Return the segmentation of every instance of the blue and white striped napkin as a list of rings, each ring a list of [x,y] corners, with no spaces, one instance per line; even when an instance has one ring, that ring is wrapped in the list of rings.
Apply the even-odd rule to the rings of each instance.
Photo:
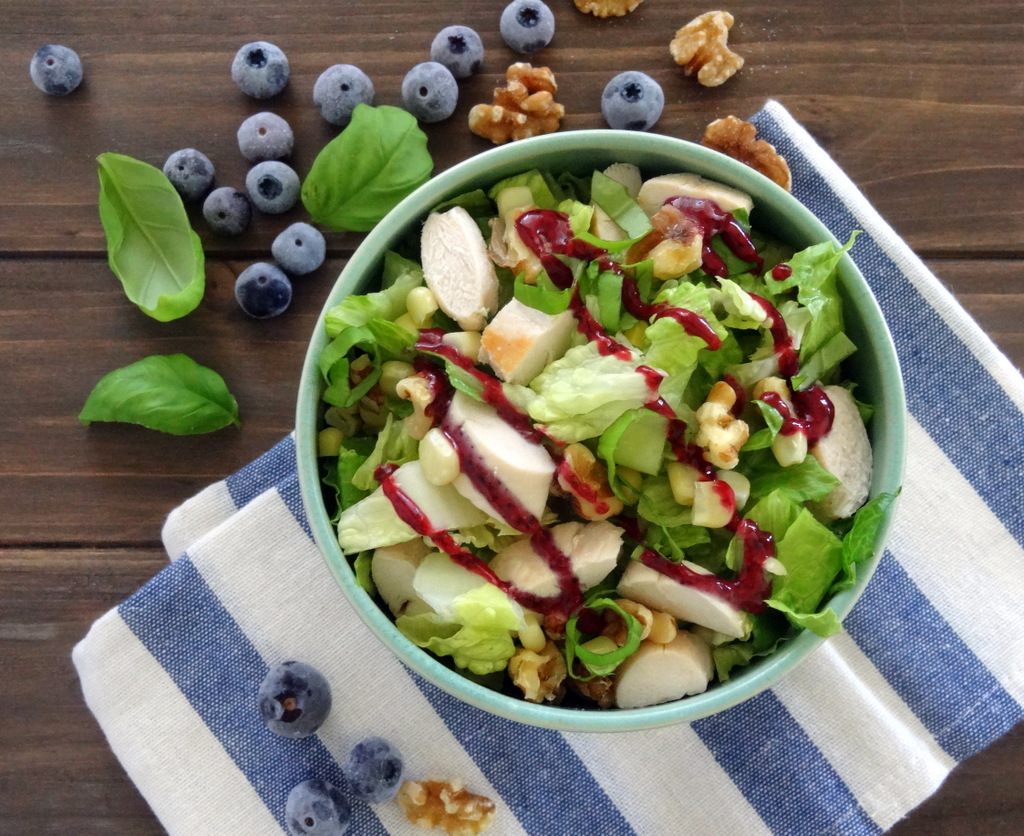
[[[770,102],[753,120],[791,164],[794,193],[842,239],[861,228],[854,254],[891,324],[905,376],[909,409],[909,462],[896,525],[877,573],[838,634],[775,688],[716,716],[653,731],[609,735],[553,732],[506,721],[460,703],[408,670],[386,651],[346,604],[313,544],[300,502],[291,436],[235,474],[205,490],[171,514],[163,531],[172,564],[133,596],[100,619],[73,652],[86,700],[128,773],[172,836],[281,833],[285,798],[293,784],[315,775],[336,782],[351,745],[371,734],[383,735],[404,751],[409,777],[457,777],[499,804],[494,834],[533,836],[703,834],[870,834],[883,832],[935,791],[951,769],[1024,719],[1024,380],[800,125],[778,103]],[[268,663],[301,659],[322,670],[335,689],[334,710],[319,734],[308,740],[285,740],[262,728],[254,695]],[[356,806],[353,834],[419,834],[393,803]]]

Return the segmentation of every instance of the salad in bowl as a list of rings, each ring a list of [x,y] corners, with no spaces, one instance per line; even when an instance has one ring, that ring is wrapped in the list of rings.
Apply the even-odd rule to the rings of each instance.
[[[653,716],[655,723],[697,717],[748,696],[786,669],[785,655],[800,654],[840,629],[840,618],[872,569],[898,487],[901,451],[889,449],[879,461],[878,413],[899,427],[902,395],[887,333],[865,288],[849,286],[849,247],[825,234],[805,245],[759,208],[759,190],[781,199],[753,173],[738,175],[713,152],[665,139],[714,170],[651,163],[624,144],[587,170],[540,155],[516,158],[425,199],[406,225],[383,230],[360,286],[329,299],[307,363],[306,425],[299,411],[303,490],[328,561],[368,622],[408,663],[465,699],[516,719],[569,728],[621,728],[597,716]]]

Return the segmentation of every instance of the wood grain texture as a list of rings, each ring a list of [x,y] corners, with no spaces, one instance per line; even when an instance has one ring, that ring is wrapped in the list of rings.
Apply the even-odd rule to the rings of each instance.
[[[266,0],[93,2],[5,0],[0,25],[0,386],[0,695],[6,710],[0,733],[0,833],[160,834],[161,829],[107,747],[83,702],[68,654],[95,618],[130,594],[165,564],[158,533],[167,513],[186,498],[257,456],[292,428],[298,370],[317,314],[333,280],[361,237],[351,233],[328,233],[329,263],[296,285],[295,302],[285,316],[264,323],[247,319],[233,302],[233,278],[250,262],[267,257],[276,232],[305,216],[300,208],[278,217],[260,216],[241,238],[226,241],[209,233],[196,207],[189,211],[208,255],[208,292],[199,308],[180,322],[156,323],[129,304],[105,262],[105,240],[98,219],[95,157],[106,150],[126,153],[159,166],[178,147],[196,146],[214,159],[220,184],[241,186],[246,169],[234,137],[243,118],[265,108],[287,117],[297,136],[292,165],[304,175],[321,147],[337,133],[312,108],[311,91],[319,72],[335,62],[357,63],[374,79],[378,104],[400,104],[400,79],[411,64],[426,59],[431,38],[454,21],[475,27],[488,49],[483,73],[460,84],[460,105],[450,121],[426,128],[437,172],[492,146],[464,127],[470,106],[487,100],[516,56],[505,48],[496,29],[502,2],[323,2]],[[667,41],[697,10],[666,0],[647,0],[628,17],[603,21],[577,13],[570,0],[549,0],[558,22],[555,42],[532,60],[556,71],[567,130],[604,127],[598,99],[606,81],[617,71],[640,68],[663,84],[667,105],[656,131],[695,141],[709,121],[731,113],[746,117],[774,97],[810,130],[1018,368],[1024,365],[1024,23],[1012,0],[905,2],[737,2],[727,7],[738,20],[729,41],[747,60],[742,72],[720,88],[703,89],[671,62]],[[123,424],[82,427],[75,416],[102,374],[148,354],[180,351],[221,372],[239,401],[243,426],[203,436],[177,439]],[[1024,727],[1020,727],[958,768],[934,796],[893,829],[894,836],[1019,834],[1024,816]],[[248,100],[232,84],[227,70],[236,48],[256,38],[271,40],[288,53],[293,76],[285,92],[267,103]],[[87,81],[67,99],[49,99],[31,85],[26,68],[34,50],[48,42],[66,43],[82,55]]]

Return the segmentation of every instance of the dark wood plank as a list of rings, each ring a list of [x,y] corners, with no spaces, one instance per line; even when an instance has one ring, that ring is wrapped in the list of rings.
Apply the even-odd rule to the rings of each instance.
[[[254,321],[240,311],[233,297],[234,278],[248,262],[214,262],[209,265],[207,294],[199,308],[183,320],[160,324],[131,305],[105,263],[93,260],[33,262],[0,260],[0,349],[6,361],[0,365],[0,391],[11,393],[2,420],[6,439],[0,450],[0,544],[53,543],[154,543],[163,517],[181,501],[256,457],[293,428],[299,374],[316,318],[343,262],[332,259],[315,273],[296,281],[292,307],[285,315],[269,321]],[[90,390],[105,373],[148,355],[183,352],[219,372],[238,401],[242,425],[199,436],[173,437],[133,425],[97,423],[84,428],[76,418]]]
[[[4,595],[0,615],[0,653],[6,721],[0,725],[0,788],[0,832],[32,834],[84,833],[93,834],[158,834],[163,832],[147,805],[123,771],[84,702],[70,653],[92,622],[166,565],[164,552],[107,550],[99,552],[82,550],[61,552],[0,550],[0,587]]]
[[[605,127],[598,108],[601,89],[615,71],[644,68],[665,87],[667,106],[657,131],[696,140],[709,120],[728,114],[750,115],[768,98],[780,98],[847,170],[915,249],[930,253],[1020,251],[1024,248],[1024,178],[1018,158],[1009,153],[1024,127],[1024,91],[1006,80],[1019,70],[1022,27],[1009,0],[962,7],[951,3],[911,5],[895,20],[890,4],[878,0],[826,13],[812,3],[792,5],[783,13],[769,3],[737,9],[732,41],[748,61],[741,73],[720,88],[703,89],[674,65],[666,48],[673,32],[689,18],[672,4],[650,2],[625,19],[601,21],[557,3],[558,31],[553,46],[534,57],[555,69],[568,113],[564,130]],[[518,58],[501,43],[494,11],[485,4],[437,3],[430,15],[387,3],[345,8],[344,21],[316,29],[320,5],[307,2],[289,4],[287,14],[274,14],[262,30],[291,55],[293,80],[282,95],[265,104],[244,99],[227,72],[234,50],[251,37],[251,16],[276,4],[257,3],[255,12],[194,2],[175,4],[175,15],[131,16],[111,7],[105,15],[66,0],[42,7],[19,0],[5,7],[11,21],[0,54],[7,77],[23,79],[0,90],[0,110],[7,115],[9,179],[0,198],[0,250],[100,253],[104,242],[95,211],[95,155],[118,150],[160,165],[169,153],[188,144],[205,150],[216,163],[222,184],[241,184],[246,167],[233,140],[236,127],[248,114],[268,107],[287,117],[296,131],[295,168],[304,175],[317,151],[334,133],[310,104],[312,86],[321,69],[342,59],[362,66],[375,81],[378,104],[399,104],[401,76],[414,61],[425,59],[431,37],[455,18],[478,28],[488,49],[485,73],[463,82],[458,111],[448,122],[427,128],[438,170],[491,146],[464,127],[470,105],[487,99],[508,63]],[[43,96],[25,79],[24,64],[43,36],[73,41],[86,61],[87,83],[73,97],[58,101]],[[205,244],[220,252],[251,247],[287,219],[265,221],[240,241],[219,242],[203,231]],[[956,215],[958,236],[950,235],[950,214]]]
[[[167,512],[203,487],[252,459],[292,428],[297,376],[309,334],[330,283],[361,236],[345,232],[328,236],[332,259],[318,274],[298,284],[294,308],[277,321],[256,323],[241,315],[230,296],[233,277],[250,261],[265,257],[274,234],[304,213],[262,217],[238,240],[212,237],[194,208],[191,214],[210,258],[208,295],[198,310],[178,323],[156,324],[128,303],[104,262],[104,241],[96,210],[95,155],[117,150],[159,165],[172,150],[192,144],[213,156],[221,184],[241,184],[247,167],[234,144],[237,125],[250,113],[269,108],[287,117],[296,132],[295,168],[303,175],[335,131],[318,117],[309,98],[319,71],[340,60],[359,64],[374,78],[380,104],[399,104],[400,78],[412,63],[425,59],[430,38],[445,24],[462,21],[480,31],[488,50],[485,73],[462,83],[459,108],[451,121],[426,128],[437,171],[491,147],[464,127],[471,104],[486,100],[514,56],[497,33],[497,4],[463,2],[324,4],[310,0],[152,3],[5,0],[0,45],[0,174],[0,433],[0,689],[10,722],[0,723],[0,833],[158,833],[162,831],[110,752],[81,699],[68,653],[92,621],[164,566],[158,531]],[[554,45],[533,58],[555,69],[568,113],[563,130],[604,127],[598,105],[603,84],[619,69],[645,69],[665,87],[667,105],[658,132],[696,140],[709,120],[731,113],[746,116],[776,97],[811,131],[1019,368],[1024,363],[1024,176],[1019,149],[1024,127],[1024,24],[1012,0],[897,4],[882,0],[737,4],[731,41],[748,64],[722,88],[702,89],[672,64],[666,47],[673,32],[696,11],[652,0],[624,19],[601,21],[577,13],[567,0],[551,3],[559,24]],[[183,440],[124,425],[79,426],[75,415],[101,374],[147,354],[183,351],[224,374],[242,409],[243,427]],[[894,829],[895,836],[1011,834],[1021,832],[1024,725],[956,770],[939,792]],[[284,94],[264,104],[247,100],[231,83],[227,69],[236,47],[258,37],[281,44],[292,61],[292,82]],[[40,94],[28,81],[27,61],[39,44],[63,41],[79,50],[86,65],[86,84],[73,96],[57,101]]]

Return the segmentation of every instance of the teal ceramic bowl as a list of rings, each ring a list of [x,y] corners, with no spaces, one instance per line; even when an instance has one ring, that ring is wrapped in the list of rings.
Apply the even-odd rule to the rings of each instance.
[[[743,164],[694,143],[655,134],[602,130],[559,133],[508,144],[477,155],[439,174],[399,204],[366,237],[343,270],[325,304],[324,312],[350,294],[376,290],[384,253],[415,230],[433,207],[448,197],[478,188],[485,188],[503,178],[533,168],[588,174],[617,161],[638,164],[645,177],[672,172],[692,172],[746,191],[754,200],[753,225],[799,248],[834,238],[822,223],[788,193]],[[317,358],[326,341],[321,313],[306,356],[298,394],[296,438],[299,476],[304,505],[315,539],[334,577],[356,611],[382,642],[381,653],[393,652],[401,661],[446,692],[487,712],[532,725],[570,731],[629,731],[691,721],[724,710],[774,685],[826,640],[802,631],[773,653],[737,673],[724,684],[713,683],[705,693],[669,703],[636,709],[581,709],[533,704],[499,693],[466,679],[409,641],[397,630],[389,615],[356,582],[353,570],[338,546],[321,491],[315,436],[322,425]],[[898,361],[886,323],[861,273],[847,255],[839,266],[848,332],[859,348],[844,368],[858,384],[858,396],[876,407],[869,429],[874,452],[872,495],[899,490],[902,481],[905,445],[905,401]],[[886,531],[881,532],[874,559],[860,566],[856,585],[832,598],[827,604],[843,618],[865,587],[879,559]]]

